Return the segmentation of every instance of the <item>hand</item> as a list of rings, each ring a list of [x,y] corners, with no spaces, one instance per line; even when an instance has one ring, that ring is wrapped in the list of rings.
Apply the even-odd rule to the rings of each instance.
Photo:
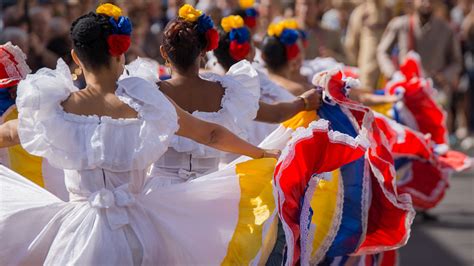
[[[261,158],[274,158],[278,160],[281,154],[281,152],[280,150],[272,149],[263,149],[263,153]]]
[[[320,107],[322,103],[322,97],[321,92],[320,92],[315,89],[311,89],[307,91],[299,96],[300,99],[301,97],[304,101],[305,105],[305,110],[318,110]]]

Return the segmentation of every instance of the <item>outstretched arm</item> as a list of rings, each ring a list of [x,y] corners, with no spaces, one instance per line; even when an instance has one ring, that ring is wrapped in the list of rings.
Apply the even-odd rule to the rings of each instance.
[[[371,106],[380,104],[393,103],[397,102],[397,101],[401,100],[401,97],[397,95],[377,95],[370,92],[356,89],[354,89],[350,91],[349,96],[351,99],[359,102],[367,106]]]
[[[309,110],[316,110],[320,107],[321,101],[321,94],[314,89],[305,92],[296,99],[292,101],[269,104],[262,102],[259,103],[260,105],[257,115],[256,120],[261,122],[272,123],[281,123],[289,119],[297,114],[302,111]]]
[[[16,118],[15,120],[11,120],[1,125],[0,126],[0,148],[10,147],[15,145],[20,144],[20,142],[17,129],[18,127],[18,121]]]
[[[272,158],[278,158],[281,152],[277,150],[266,150],[256,147],[240,138],[227,129],[220,125],[204,121],[196,118],[182,109],[173,102],[179,118],[179,129],[177,135],[189,138],[199,143],[227,152],[248,156],[256,159],[265,157]]]

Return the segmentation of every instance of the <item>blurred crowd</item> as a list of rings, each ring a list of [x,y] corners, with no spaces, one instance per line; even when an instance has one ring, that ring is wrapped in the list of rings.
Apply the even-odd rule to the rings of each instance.
[[[374,90],[382,88],[396,73],[398,59],[402,58],[411,50],[417,51],[421,58],[426,75],[431,77],[438,91],[438,99],[445,107],[449,114],[448,125],[451,133],[450,140],[452,144],[460,144],[463,149],[470,149],[474,147],[474,0],[270,0],[260,0],[255,3],[259,15],[256,27],[253,31],[253,41],[258,45],[266,33],[268,25],[275,20],[292,17],[296,18],[308,34],[308,44],[305,54],[305,59],[313,59],[317,57],[330,57],[347,65],[358,67],[361,82],[364,88]],[[100,2],[114,2],[120,5],[133,22],[132,46],[125,56],[128,63],[138,57],[145,57],[164,63],[159,50],[163,31],[168,21],[175,17],[180,6],[187,2],[182,0],[129,0],[125,1],[61,0],[2,0],[1,4],[0,23],[0,44],[10,41],[20,47],[28,55],[28,64],[33,71],[46,67],[54,68],[58,57],[62,58],[70,65],[73,75],[80,75],[70,56],[71,43],[69,37],[69,29],[73,20],[81,15],[93,10]],[[223,16],[235,13],[239,8],[239,0],[198,0],[194,4],[212,17],[217,24]]]

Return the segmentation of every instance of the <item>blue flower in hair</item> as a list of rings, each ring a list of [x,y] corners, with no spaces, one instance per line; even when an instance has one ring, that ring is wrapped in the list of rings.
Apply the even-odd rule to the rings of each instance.
[[[132,25],[128,17],[120,16],[117,22],[114,18],[115,17],[111,17],[110,16],[109,21],[112,27],[112,33],[114,34],[127,35],[131,35],[132,29]]]
[[[200,33],[204,33],[213,28],[214,27],[214,23],[210,16],[204,14],[200,16],[197,21],[197,28]]]
[[[249,8],[245,10],[246,16],[253,17],[254,17],[258,16],[258,13],[256,9],[254,8]]]
[[[286,45],[290,45],[294,44],[297,40],[299,36],[299,32],[297,30],[291,29],[284,29],[281,34],[279,38],[282,44]]]
[[[250,37],[250,33],[248,29],[245,27],[243,27],[239,28],[230,30],[229,37],[231,41],[235,40],[240,44],[244,43],[249,41]]]

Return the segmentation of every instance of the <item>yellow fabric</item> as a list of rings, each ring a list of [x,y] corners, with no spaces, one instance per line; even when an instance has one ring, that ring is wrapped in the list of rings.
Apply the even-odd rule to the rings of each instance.
[[[300,127],[308,127],[310,123],[318,119],[318,117],[315,111],[302,111],[290,119],[282,123],[283,126],[287,128],[291,128],[291,129],[295,130]]]
[[[231,16],[224,17],[221,21],[221,25],[222,29],[226,32],[230,32],[233,29],[244,27],[244,21],[242,17],[238,15],[229,15]]]
[[[275,159],[265,158],[244,162],[236,165],[236,172],[239,178],[241,193],[241,198],[239,204],[239,213],[237,225],[230,243],[226,256],[221,265],[248,265],[257,255],[260,250],[265,254],[269,254],[274,245],[263,245],[269,243],[274,243],[274,241],[268,241],[268,235],[263,236],[264,223],[268,221],[275,209],[275,201],[273,195],[272,179],[276,163]],[[268,233],[276,234],[275,228]]]
[[[193,22],[197,21],[200,16],[202,15],[202,11],[194,8],[194,7],[188,4],[185,4],[180,8],[178,13],[180,18],[182,18],[187,21],[189,22]]]
[[[393,105],[390,103],[385,103],[387,104],[382,104],[371,106],[370,108],[374,111],[384,115],[384,116],[391,117],[390,114],[390,110],[392,109]]]
[[[106,15],[110,17],[114,17],[115,20],[118,20],[119,17],[122,16],[122,10],[117,6],[110,3],[106,3],[97,7],[96,12],[98,14],[102,14]]]
[[[254,0],[239,0],[239,4],[242,9],[246,9],[251,8],[254,6]]]
[[[329,180],[320,180],[314,193],[311,203],[311,207],[314,211],[311,221],[315,226],[313,245],[311,257],[313,258],[321,247],[328,235],[335,221],[334,220],[337,208],[339,188],[340,176],[340,170],[336,170],[332,172],[332,178]]]
[[[10,161],[10,169],[29,179],[38,185],[44,188],[44,181],[42,175],[42,158],[30,154],[21,147],[21,145],[16,145],[7,149]],[[8,121],[13,120],[18,118],[18,112],[16,107],[8,109],[4,116],[4,122]]]

